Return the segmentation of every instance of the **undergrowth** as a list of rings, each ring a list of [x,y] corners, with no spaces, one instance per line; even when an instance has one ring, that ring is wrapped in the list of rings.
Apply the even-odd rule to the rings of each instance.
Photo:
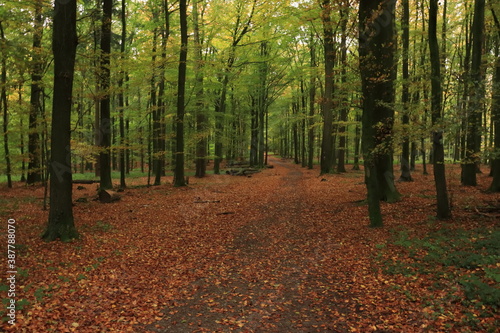
[[[450,304],[456,304],[461,305],[460,313],[455,315],[459,326],[476,331],[494,332],[500,325],[500,320],[498,313],[500,306],[500,229],[495,226],[476,228],[469,230],[445,227],[437,231],[431,232],[423,237],[414,236],[406,229],[395,230],[389,244],[378,247],[379,251],[377,259],[383,268],[385,274],[402,276],[405,281],[416,281],[426,279],[431,282],[427,287],[429,292],[422,301],[422,307],[432,310],[429,315],[438,317],[444,308],[450,308]],[[438,294],[445,296],[434,297]]]

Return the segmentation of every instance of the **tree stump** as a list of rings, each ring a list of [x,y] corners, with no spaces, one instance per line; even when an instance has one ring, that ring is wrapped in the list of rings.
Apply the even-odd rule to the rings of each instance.
[[[99,201],[103,203],[111,203],[120,200],[120,195],[116,192],[109,190],[101,190],[98,195]]]

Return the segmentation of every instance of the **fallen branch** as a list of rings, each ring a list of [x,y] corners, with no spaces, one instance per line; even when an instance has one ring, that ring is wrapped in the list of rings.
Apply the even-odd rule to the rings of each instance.
[[[97,180],[73,180],[72,183],[75,184],[91,184],[98,183],[101,181]]]
[[[477,214],[483,216],[485,216],[491,218],[500,218],[500,214],[495,214],[497,215],[485,213],[484,212],[480,212],[476,206],[474,209]]]

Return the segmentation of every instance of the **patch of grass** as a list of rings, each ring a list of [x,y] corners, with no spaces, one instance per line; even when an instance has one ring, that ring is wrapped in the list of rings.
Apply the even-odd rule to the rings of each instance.
[[[464,309],[473,307],[475,316],[489,318],[488,322],[490,326],[486,327],[473,316],[465,316],[462,324],[476,329],[481,325],[481,329],[487,331],[500,324],[496,314],[500,308],[500,267],[498,263],[500,259],[500,229],[477,228],[472,230],[456,229],[445,227],[440,230],[432,232],[421,238],[413,236],[409,230],[402,228],[393,231],[392,240],[385,246],[378,246],[379,253],[375,258],[382,265],[384,273],[409,277],[419,276],[430,280],[429,289],[429,301],[435,309],[439,309],[446,302],[461,303]],[[439,300],[432,297],[433,292],[446,290],[446,298]]]

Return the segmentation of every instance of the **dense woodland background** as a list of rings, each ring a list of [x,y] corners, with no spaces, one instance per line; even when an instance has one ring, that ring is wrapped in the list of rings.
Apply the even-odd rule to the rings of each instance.
[[[112,188],[111,170],[120,171],[120,187],[125,188],[127,175],[139,172],[148,176],[148,184],[159,184],[167,172],[174,171],[176,186],[185,185],[184,169],[195,169],[196,177],[203,177],[208,171],[220,174],[224,162],[248,161],[249,166],[264,167],[268,152],[275,152],[307,167],[320,162],[322,173],[345,172],[349,162],[355,170],[364,161],[369,199],[395,201],[399,198],[394,180],[412,181],[411,172],[427,172],[427,163],[434,163],[438,203],[438,217],[449,217],[449,212],[443,161],[462,164],[462,184],[476,186],[476,172],[490,172],[494,176],[490,190],[500,191],[498,159],[500,26],[497,15],[500,5],[495,1],[362,1],[336,0],[308,1],[139,1],[55,1],[32,0],[28,1],[7,1],[0,5],[1,101],[3,144],[0,166],[9,187],[15,179],[30,184],[48,181],[49,168],[61,184],[86,173],[99,177],[102,189]],[[63,107],[69,98],[56,99],[58,76],[63,80],[74,76],[71,105]],[[54,68],[71,58],[76,51],[74,71],[57,73]],[[76,17],[57,28],[57,13],[76,11]],[[67,119],[70,137],[60,137],[68,131],[58,125],[59,113],[72,116]],[[376,217],[378,208],[370,203],[372,225],[380,224]],[[378,180],[370,181],[370,174],[378,174]],[[70,36],[71,27],[76,27],[75,37]],[[422,169],[416,171],[416,163],[422,163]]]

